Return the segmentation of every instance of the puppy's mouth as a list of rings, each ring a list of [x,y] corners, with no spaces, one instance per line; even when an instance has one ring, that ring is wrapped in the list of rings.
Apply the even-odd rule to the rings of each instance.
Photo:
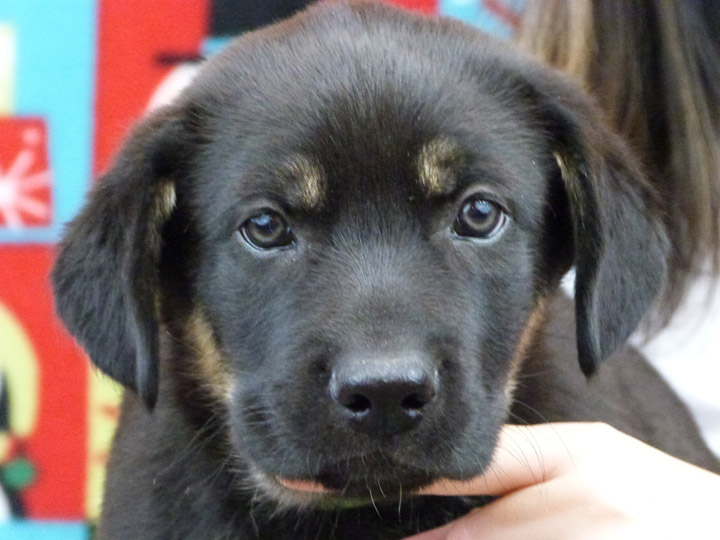
[[[430,482],[402,482],[396,479],[388,480],[373,478],[358,480],[348,480],[338,477],[323,476],[313,480],[275,477],[275,481],[288,491],[293,492],[302,497],[307,497],[315,502],[318,506],[331,507],[350,507],[395,502],[415,493]]]
[[[377,468],[372,466],[373,458],[368,456],[361,458],[352,458],[319,471],[311,477],[296,477],[280,474],[272,475],[255,470],[253,475],[258,483],[270,497],[282,504],[293,506],[309,506],[339,508],[396,502],[417,492],[434,481],[436,477],[428,471],[388,462]]]
[[[328,493],[328,489],[318,482],[307,480],[293,480],[280,477],[276,477],[276,480],[284,487],[291,490],[309,493]],[[330,490],[331,493],[336,490]]]
[[[281,477],[276,477],[279,483],[287,488],[308,493],[321,493],[336,497],[360,497],[380,499],[395,499],[414,492],[431,483],[434,478],[425,473],[418,472],[414,474],[403,473],[405,474],[389,477],[384,475],[380,476],[369,470],[364,476],[349,476],[339,473],[322,472],[312,479],[296,479]]]

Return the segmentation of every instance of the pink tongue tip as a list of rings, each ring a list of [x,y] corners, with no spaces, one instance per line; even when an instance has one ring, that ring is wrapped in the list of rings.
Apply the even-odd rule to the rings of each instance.
[[[309,492],[328,492],[329,490],[325,488],[320,484],[315,482],[303,480],[296,480],[288,479],[277,477],[278,482],[285,487],[289,489],[300,491]]]

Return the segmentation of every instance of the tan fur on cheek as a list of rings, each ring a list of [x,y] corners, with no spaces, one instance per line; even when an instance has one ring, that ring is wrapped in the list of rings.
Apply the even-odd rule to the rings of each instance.
[[[564,157],[561,153],[556,151],[553,155],[560,171],[572,208],[579,213],[581,220],[584,206],[580,201],[582,200],[579,183],[580,173],[575,165]]]
[[[174,184],[171,180],[165,179],[155,188],[154,199],[154,205],[151,212],[152,225],[145,239],[148,245],[148,249],[160,251],[160,246],[162,242],[162,237],[161,232],[164,225],[169,219],[177,203],[176,193]],[[161,300],[159,291],[156,291],[154,297],[155,309],[158,314],[161,310]]]
[[[187,326],[187,336],[193,352],[192,364],[195,375],[206,387],[210,394],[222,404],[229,406],[235,385],[231,372],[229,361],[225,355],[220,351],[209,323],[200,310],[195,310],[189,318]]]
[[[517,376],[533,342],[545,321],[546,315],[546,307],[547,303],[546,299],[541,299],[537,306],[530,316],[528,321],[522,333],[513,357],[505,389],[505,395],[508,403],[511,403],[517,386]]]
[[[162,183],[158,186],[156,195],[155,220],[161,224],[168,220],[176,205],[177,200],[175,188],[173,183],[169,181]]]

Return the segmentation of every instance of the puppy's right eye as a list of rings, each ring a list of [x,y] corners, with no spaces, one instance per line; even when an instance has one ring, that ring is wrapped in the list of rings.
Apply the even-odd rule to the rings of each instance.
[[[459,236],[481,239],[488,239],[494,236],[500,232],[504,226],[507,220],[507,216],[501,207],[496,203],[490,200],[480,197],[475,196],[468,199],[464,202],[457,216],[452,230]]]
[[[268,209],[244,221],[239,230],[240,234],[247,243],[256,249],[267,250],[293,246],[295,238],[289,226],[286,221],[278,212]]]

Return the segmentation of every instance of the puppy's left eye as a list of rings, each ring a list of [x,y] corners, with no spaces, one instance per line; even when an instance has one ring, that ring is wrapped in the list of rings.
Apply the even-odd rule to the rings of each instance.
[[[495,202],[479,197],[471,197],[464,202],[456,218],[453,228],[453,232],[459,236],[483,239],[488,239],[494,236],[501,231],[507,220],[507,216],[501,207]]]
[[[243,239],[253,247],[257,249],[266,250],[291,246],[294,242],[295,237],[285,219],[277,212],[268,209],[248,219],[240,226],[239,231]]]

